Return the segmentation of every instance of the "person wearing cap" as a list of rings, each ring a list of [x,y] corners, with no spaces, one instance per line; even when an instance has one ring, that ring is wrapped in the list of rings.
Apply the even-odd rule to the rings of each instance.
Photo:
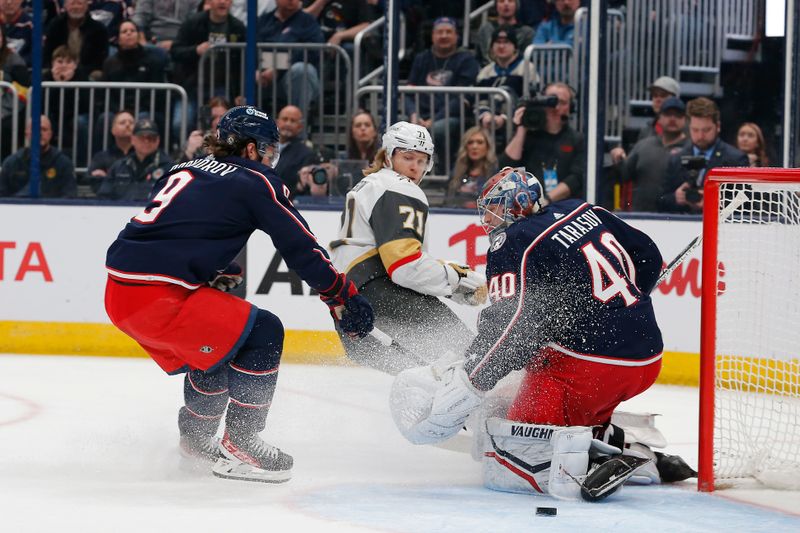
[[[500,26],[492,33],[490,53],[493,61],[481,69],[476,79],[476,86],[481,87],[503,87],[517,99],[522,95],[524,78],[523,58],[518,52],[516,30],[511,26]],[[497,129],[496,135],[504,133],[503,129],[509,117],[505,114],[496,113],[497,110],[489,97],[483,97],[478,102],[478,111],[477,115],[481,126],[487,129]],[[499,101],[496,105],[503,105]]]
[[[577,10],[580,6],[580,0],[555,0],[555,12],[550,15],[549,19],[542,22],[537,29],[533,40],[533,44],[573,44],[574,26],[575,15]]]
[[[149,118],[139,119],[135,124],[131,141],[134,148],[125,157],[115,162],[109,170],[107,176],[103,178],[97,192],[98,197],[104,199],[131,201],[143,201],[148,199],[155,183],[168,171],[173,162],[165,152],[160,149],[160,135],[156,123]]]
[[[679,152],[691,144],[686,134],[686,122],[685,105],[682,100],[674,96],[666,99],[661,105],[657,121],[662,134],[649,136],[636,143],[621,169],[623,181],[632,183],[632,192],[631,209],[636,211],[658,212],[658,201],[661,194],[661,190],[670,156]]]
[[[707,169],[719,167],[749,167],[749,160],[746,154],[733,146],[719,139],[720,125],[720,110],[713,101],[702,96],[687,102],[686,113],[689,118],[689,133],[692,143],[670,157],[659,203],[659,210],[665,212],[690,213],[702,213],[703,205],[702,192]],[[705,168],[693,173],[683,162],[683,156],[703,157],[706,161]]]
[[[432,45],[430,49],[417,54],[413,61],[408,80],[408,85],[449,87],[473,86],[479,70],[479,64],[471,52],[458,49],[458,34],[455,20],[449,17],[440,17],[434,21],[432,32]],[[446,174],[458,145],[462,99],[456,94],[449,95],[437,94],[433,96],[433,106],[428,94],[422,96],[412,93],[405,96],[404,109],[411,122],[431,130],[440,156],[436,168],[436,174]]]
[[[517,16],[520,6],[519,0],[495,0],[495,10],[497,14],[496,20],[489,19],[479,27],[475,41],[476,47],[476,54],[480,63],[484,65],[495,59],[491,53],[491,48],[494,41],[494,34],[500,26],[509,26],[514,29],[515,47],[517,51],[522,50],[531,43],[534,35],[533,28],[519,21]]]
[[[661,76],[654,81],[648,88],[650,92],[652,109],[655,117],[651,119],[639,130],[637,137],[638,142],[650,136],[660,136],[662,133],[658,118],[663,102],[667,99],[673,97],[680,97],[680,84],[674,79],[668,76]],[[617,164],[624,160],[627,156],[626,150],[620,145],[611,149],[610,154],[613,163]]]

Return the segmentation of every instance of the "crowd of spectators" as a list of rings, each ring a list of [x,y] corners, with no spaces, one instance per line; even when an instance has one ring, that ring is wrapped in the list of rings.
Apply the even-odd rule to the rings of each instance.
[[[214,77],[199,102],[198,75],[200,59],[215,44],[245,42],[246,0],[46,0],[43,52],[43,80],[63,82],[92,81],[181,84],[189,96],[187,108],[176,98],[167,112],[154,113],[156,96],[127,91],[111,112],[98,113],[88,107],[90,100],[68,90],[41,123],[41,197],[76,197],[79,183],[86,186],[80,196],[139,202],[146,200],[153,183],[173,164],[204,156],[203,141],[225,110],[242,102],[243,80],[229,77],[227,66],[241,63],[240,51],[212,56]],[[572,44],[579,0],[494,0],[490,18],[473,31],[471,48],[462,47],[464,0],[433,2],[406,0],[401,3],[417,43],[404,68],[404,84],[420,87],[468,87],[503,88],[512,98],[511,107],[488,95],[473,98],[441,93],[407,95],[400,103],[402,117],[431,130],[436,148],[435,170],[442,205],[471,209],[485,180],[503,166],[524,166],[543,181],[546,202],[585,195],[586,151],[584,136],[574,128],[577,92],[562,79],[543,83],[534,71],[530,92],[546,103],[535,109],[524,100],[523,50],[530,44]],[[650,84],[651,118],[630,143],[608,147],[608,161],[624,192],[621,209],[695,214],[702,211],[702,186],[706,168],[717,166],[768,166],[773,159],[761,128],[752,121],[739,126],[733,146],[721,140],[721,114],[713,99],[683,97],[679,81],[661,75]],[[281,133],[278,172],[295,197],[337,194],[333,183],[340,171],[337,161],[364,162],[365,168],[380,148],[380,119],[362,108],[350,115],[346,150],[338,154],[311,141],[306,119],[314,116],[325,80],[320,68],[325,52],[313,49],[262,52],[255,76],[263,94],[260,105],[275,115]],[[257,40],[266,44],[337,44],[352,56],[354,37],[382,14],[383,0],[258,0]],[[24,89],[30,82],[32,20],[24,0],[0,0],[0,68],[3,80]],[[10,117],[14,97],[7,91],[2,99],[0,196],[26,196],[30,193],[25,165],[30,157],[27,147],[10,154]],[[376,34],[371,49],[373,64],[380,62],[380,36]],[[704,158],[705,168],[695,172],[686,164],[687,158]],[[191,130],[181,139],[178,125],[185,116]],[[54,146],[53,137],[61,132],[63,152]],[[67,153],[75,144],[77,156],[73,162]],[[174,142],[162,143],[166,130]],[[88,169],[76,177],[75,166]]]

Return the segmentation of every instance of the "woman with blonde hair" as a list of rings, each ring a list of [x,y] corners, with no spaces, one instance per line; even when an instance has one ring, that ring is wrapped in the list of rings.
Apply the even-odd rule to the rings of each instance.
[[[474,335],[456,315],[439,297],[449,298],[458,303],[477,305],[486,300],[486,278],[465,265],[436,259],[429,254],[428,199],[419,184],[433,166],[434,148],[430,133],[423,127],[406,122],[397,122],[382,137],[382,147],[377,153],[371,166],[364,170],[365,177],[348,192],[338,238],[329,244],[334,267],[340,268],[373,305],[376,327],[394,339],[401,348],[388,347],[369,337],[356,341],[339,331],[348,357],[360,364],[394,374],[404,369],[429,363],[437,359],[448,349],[460,353],[467,348]]]
[[[763,167],[770,166],[769,158],[767,154],[765,138],[761,129],[757,124],[750,122],[746,122],[740,125],[737,134],[737,148],[747,154],[751,167]]]
[[[478,194],[486,180],[496,172],[498,168],[497,158],[493,143],[486,130],[476,126],[469,129],[464,133],[456,158],[453,174],[449,182],[445,205],[454,207],[475,208]]]

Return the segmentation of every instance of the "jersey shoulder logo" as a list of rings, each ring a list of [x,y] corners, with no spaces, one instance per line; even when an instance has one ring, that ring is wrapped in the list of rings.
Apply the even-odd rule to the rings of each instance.
[[[554,217],[557,221],[558,220],[566,216],[560,213],[554,213]]]
[[[493,238],[490,249],[491,252],[495,252],[503,246],[507,239],[506,232],[501,232]]]

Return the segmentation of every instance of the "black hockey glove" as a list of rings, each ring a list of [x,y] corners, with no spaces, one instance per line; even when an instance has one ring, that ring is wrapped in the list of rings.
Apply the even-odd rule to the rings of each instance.
[[[366,298],[359,294],[355,285],[342,274],[341,283],[337,283],[338,291],[320,294],[320,298],[329,306],[332,317],[338,322],[341,329],[351,337],[363,338],[373,329],[374,315],[372,307]]]
[[[238,263],[232,262],[223,270],[217,272],[217,276],[212,280],[208,282],[209,286],[224,292],[227,292],[239,286],[243,281],[243,269]]]

